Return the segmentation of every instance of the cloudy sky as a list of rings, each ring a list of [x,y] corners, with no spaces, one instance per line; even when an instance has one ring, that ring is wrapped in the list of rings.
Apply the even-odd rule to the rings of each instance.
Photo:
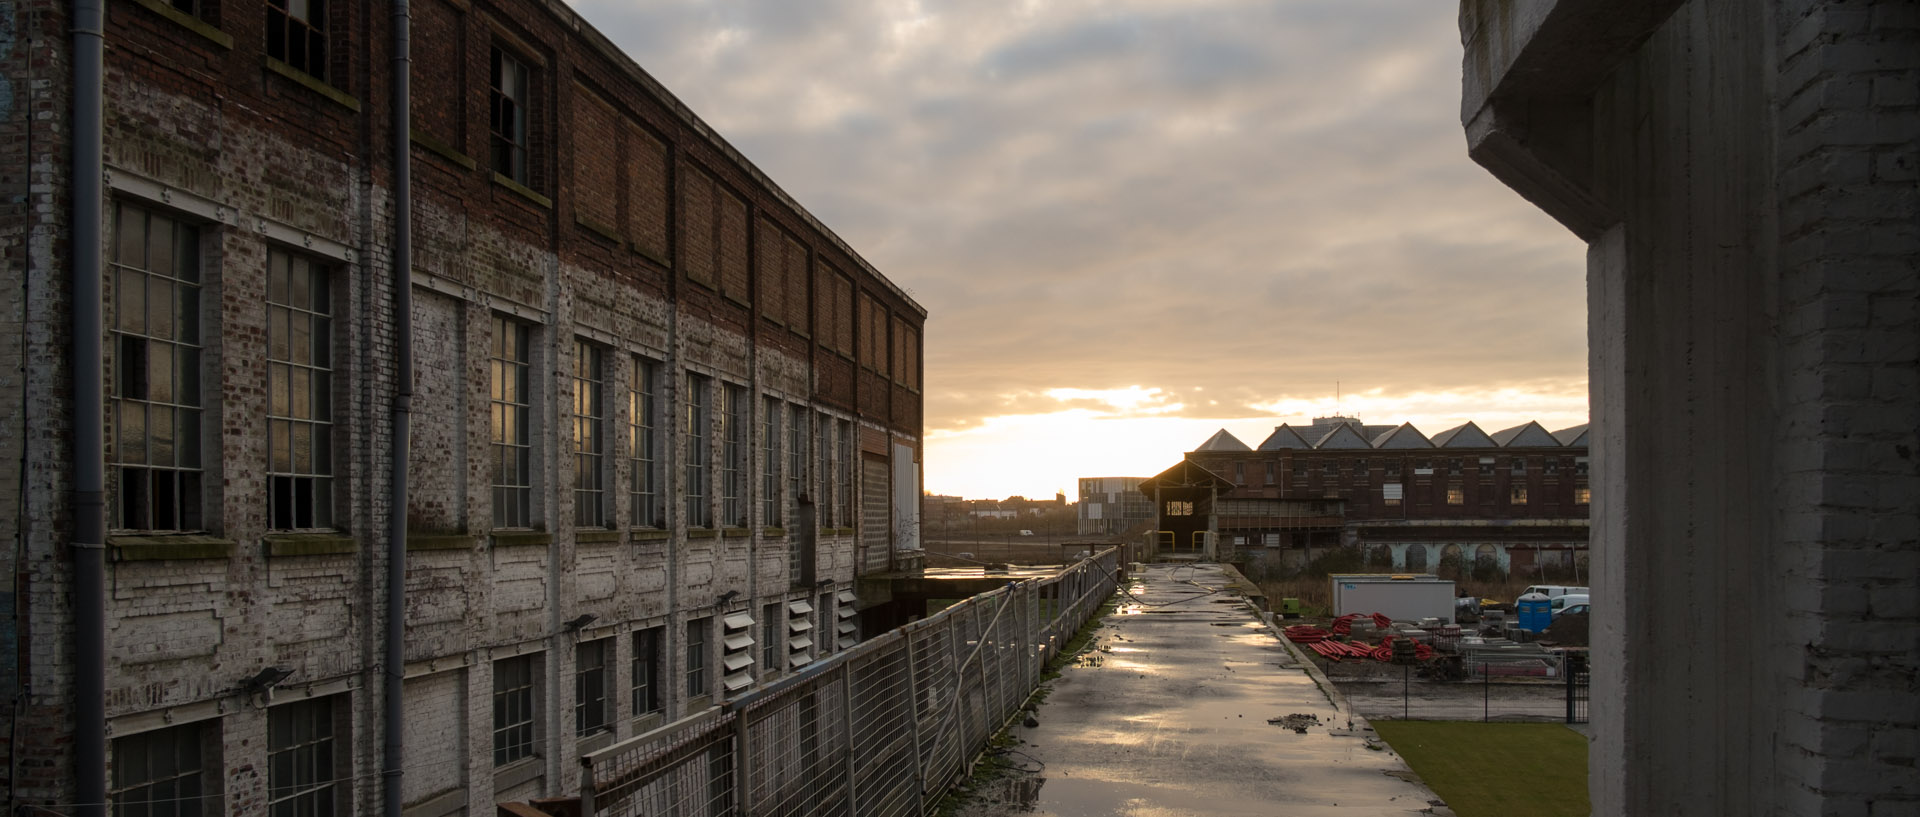
[[[1372,423],[1412,422],[1429,434],[1471,419],[1490,431],[1535,418],[1552,429],[1587,421],[1583,245],[1467,159],[1458,114],[1461,52],[1453,3],[1436,0],[762,0],[573,0],[578,10],[926,308],[926,489],[972,497],[1073,493],[1077,476],[1157,474],[1222,426],[1254,445],[1275,425],[1343,411]]]

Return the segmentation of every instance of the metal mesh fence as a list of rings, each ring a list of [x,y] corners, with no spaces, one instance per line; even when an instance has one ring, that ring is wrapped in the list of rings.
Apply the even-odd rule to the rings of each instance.
[[[1120,555],[1110,548],[1046,578],[1024,580],[966,600],[928,618],[887,633],[723,705],[584,756],[582,810],[589,817],[672,815],[676,817],[918,815],[968,772],[967,764],[1020,708],[1038,684],[1043,667],[1114,591]]]

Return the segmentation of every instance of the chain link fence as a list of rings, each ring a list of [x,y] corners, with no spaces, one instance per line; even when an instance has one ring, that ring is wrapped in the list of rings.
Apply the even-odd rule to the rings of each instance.
[[[1024,580],[966,600],[925,619],[889,632],[720,706],[584,756],[581,807],[587,817],[782,815],[919,816],[951,786],[968,775],[970,762],[1037,688],[1044,667],[1115,590],[1120,558],[1118,549],[1106,549],[1047,578]]]

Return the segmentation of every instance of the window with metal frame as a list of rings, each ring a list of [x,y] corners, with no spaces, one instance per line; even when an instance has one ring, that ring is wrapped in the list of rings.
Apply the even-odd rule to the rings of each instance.
[[[492,718],[493,740],[493,766],[500,767],[536,755],[536,739],[538,654],[529,654],[495,661],[493,667]]]
[[[109,794],[113,817],[147,817],[164,814],[174,817],[197,817],[224,813],[216,740],[209,751],[208,730],[218,730],[218,721],[189,723],[112,739],[112,784]]]
[[[783,639],[785,626],[782,603],[777,602],[764,605],[762,613],[762,649],[761,662],[762,678],[770,678],[785,670]]]
[[[576,735],[582,737],[611,728],[612,712],[609,693],[610,679],[608,671],[613,645],[611,637],[578,643],[576,647],[575,688],[575,719]]]
[[[787,518],[790,524],[797,524],[799,520],[799,499],[808,484],[807,464],[809,415],[806,407],[795,404],[789,407],[786,454],[787,458],[786,486]]]
[[[327,0],[268,0],[266,11],[266,49],[269,56],[320,80],[328,80]]]
[[[519,184],[531,187],[528,157],[531,72],[527,62],[496,45],[491,50],[490,89],[490,167],[497,174]]]
[[[783,511],[785,507],[781,490],[783,486],[780,477],[782,439],[780,429],[784,403],[775,397],[767,396],[762,400],[761,449],[762,479],[761,494],[761,522],[763,526],[780,527],[783,523]]]
[[[696,698],[710,693],[707,671],[710,650],[709,641],[712,624],[712,617],[703,617],[689,620],[686,625],[684,681],[687,698]]]
[[[629,429],[630,503],[631,525],[658,528],[666,527],[660,487],[661,462],[658,429],[660,363],[635,356],[629,390]]]
[[[494,315],[490,364],[490,383],[493,525],[499,528],[527,528],[533,523],[532,465],[534,456],[531,424],[532,396],[530,392],[531,355],[529,326],[504,316]]]
[[[112,362],[109,451],[113,479],[110,518],[117,529],[187,531],[203,529],[202,461],[201,306],[200,233],[195,227],[163,214],[122,202],[116,209],[112,270]]]
[[[685,472],[685,510],[688,528],[712,528],[712,509],[710,499],[710,478],[708,465],[711,454],[709,444],[709,430],[710,420],[708,403],[711,387],[711,379],[688,372],[686,379],[685,420],[686,457]]]
[[[738,528],[747,525],[747,504],[748,404],[746,387],[723,382],[720,392],[721,444],[722,525]]]
[[[605,483],[606,418],[604,349],[589,342],[576,340],[574,352],[573,437],[573,467],[575,526],[589,528],[603,528],[608,526]]]
[[[273,706],[268,713],[268,813],[274,817],[321,817],[345,813],[352,808],[346,754],[338,750],[334,726],[341,721],[335,709],[342,696],[329,696]]]
[[[268,325],[269,527],[278,530],[317,529],[332,526],[332,312],[329,270],[320,264],[277,248],[268,249]]]
[[[662,672],[662,659],[665,634],[665,627],[652,627],[632,632],[632,712],[636,716],[659,712],[663,709],[661,692]]]

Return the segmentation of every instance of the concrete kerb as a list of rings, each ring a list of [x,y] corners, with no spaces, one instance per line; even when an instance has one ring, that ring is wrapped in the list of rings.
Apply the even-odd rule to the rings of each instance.
[[[1254,615],[1265,624],[1267,629],[1315,682],[1317,686],[1339,713],[1346,715],[1351,721],[1364,722],[1363,718],[1357,715],[1345,697],[1317,665],[1295,644],[1286,637],[1278,619],[1254,599],[1265,597],[1258,592],[1258,588],[1231,564],[1221,563],[1221,567],[1228,580],[1228,590],[1240,593],[1243,602]],[[1249,587],[1257,592],[1251,593],[1245,592]],[[1372,731],[1369,723],[1365,731]]]

